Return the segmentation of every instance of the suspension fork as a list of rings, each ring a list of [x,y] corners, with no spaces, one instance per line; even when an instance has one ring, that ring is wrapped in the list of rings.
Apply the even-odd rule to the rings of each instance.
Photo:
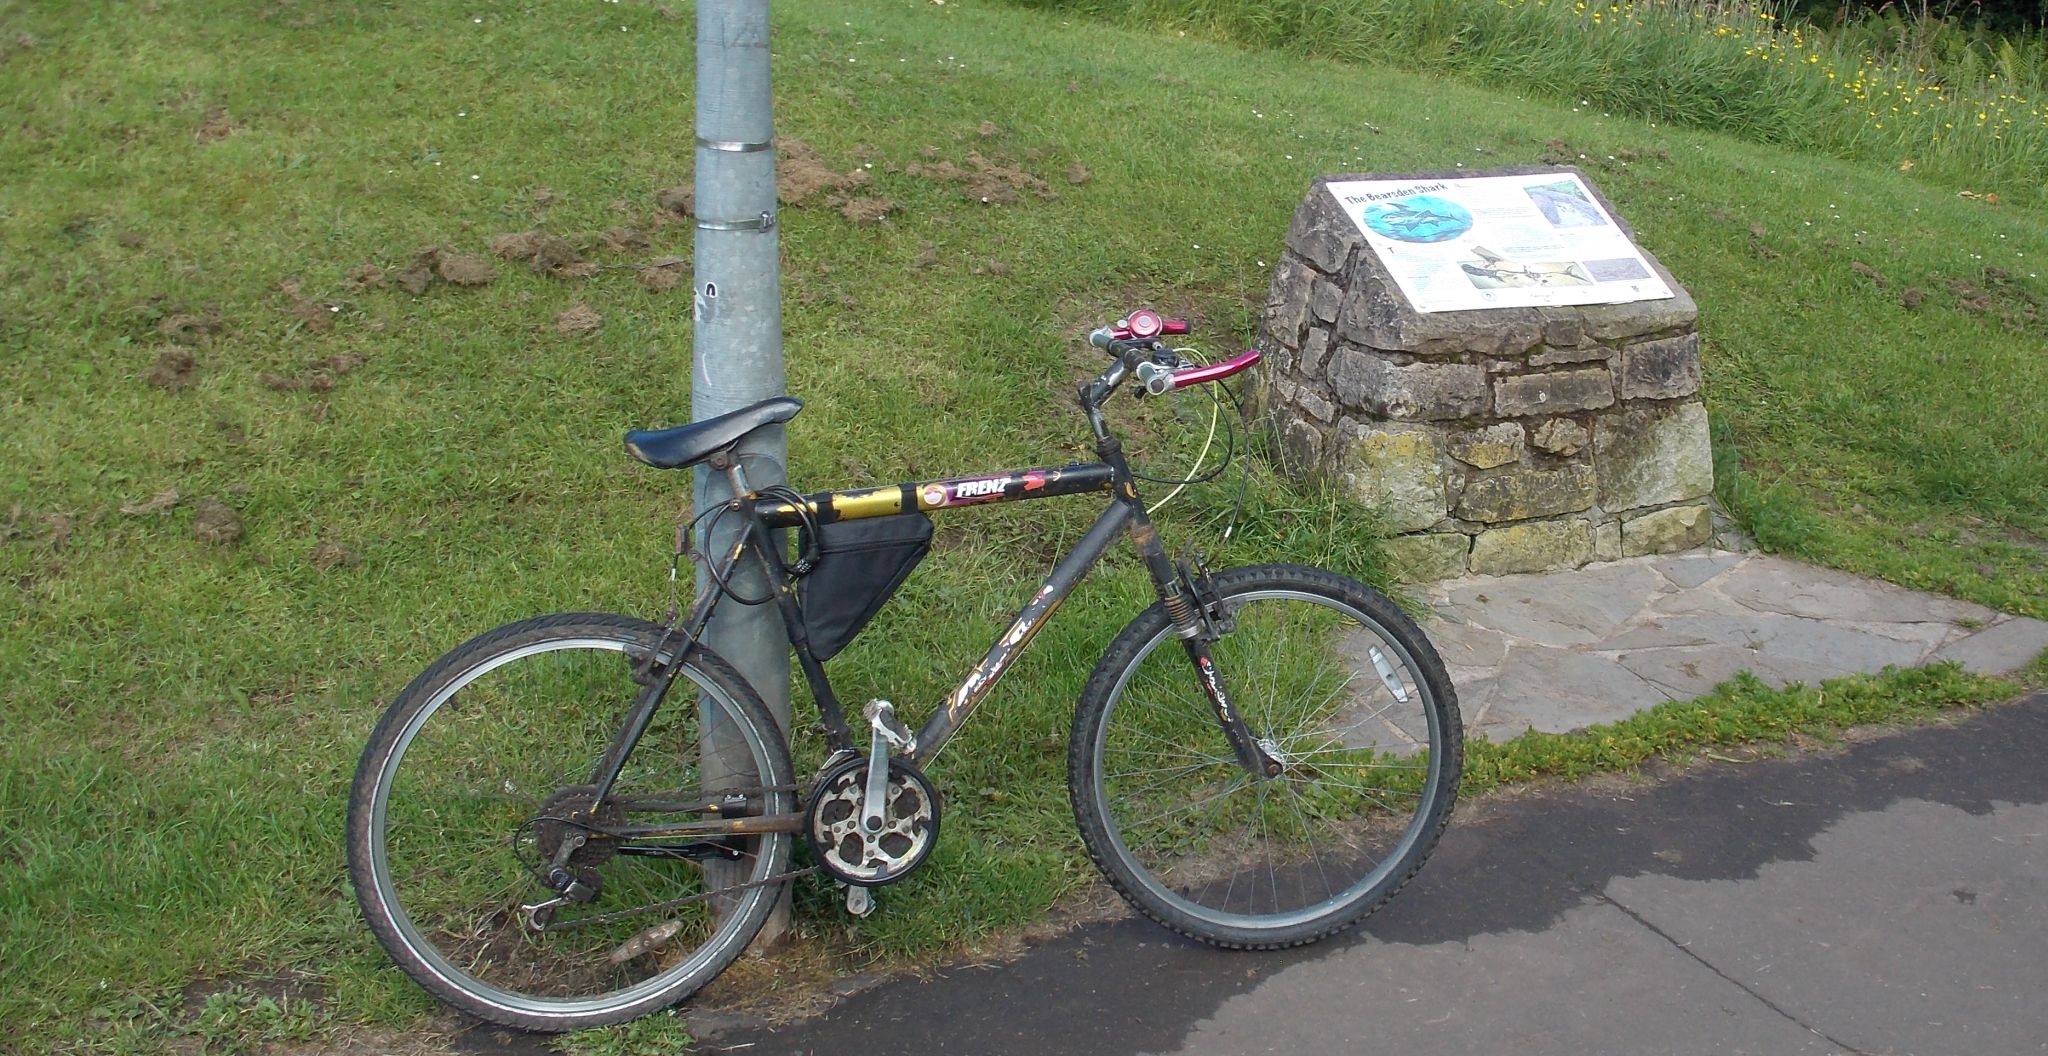
[[[1168,555],[1139,497],[1117,438],[1099,433],[1098,452],[1115,474],[1115,501],[1125,504],[1131,512],[1130,535],[1152,580],[1167,616],[1239,765],[1249,773],[1262,778],[1278,778],[1284,767],[1263,748],[1235,705],[1220,673],[1216,668],[1205,633],[1208,623],[1192,587]]]

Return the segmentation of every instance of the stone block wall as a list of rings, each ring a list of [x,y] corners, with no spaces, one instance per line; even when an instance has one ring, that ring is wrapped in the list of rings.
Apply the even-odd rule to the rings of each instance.
[[[1421,579],[1545,570],[1702,545],[1712,534],[1712,466],[1701,378],[1696,305],[1660,263],[1649,261],[1677,297],[1626,304],[1417,313],[1324,184],[1370,176],[1329,176],[1315,183],[1294,218],[1264,306],[1262,347],[1267,353],[1254,404],[1291,476],[1333,483],[1360,501],[1384,511],[1392,554],[1406,577]],[[1421,177],[1465,177],[1490,174],[1460,170]]]

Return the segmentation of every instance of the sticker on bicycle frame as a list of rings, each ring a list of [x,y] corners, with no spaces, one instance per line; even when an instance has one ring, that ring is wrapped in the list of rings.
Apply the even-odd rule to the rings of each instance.
[[[1203,657],[1197,661],[1198,672],[1212,700],[1225,718],[1231,718],[1233,710],[1230,702],[1226,697],[1209,658]]]
[[[1005,497],[1006,489],[1017,479],[1007,475],[997,477],[928,484],[921,489],[920,497],[926,505],[935,507],[967,504],[1000,500]],[[1040,473],[1037,487],[1044,487],[1044,477]],[[1025,489],[1030,490],[1031,486],[1027,477]]]

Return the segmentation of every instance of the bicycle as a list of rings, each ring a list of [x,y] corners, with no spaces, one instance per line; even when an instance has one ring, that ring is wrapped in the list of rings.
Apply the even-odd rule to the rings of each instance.
[[[1133,907],[1173,931],[1223,947],[1267,949],[1306,944],[1344,929],[1379,907],[1416,873],[1450,817],[1461,772],[1462,732],[1454,690],[1430,641],[1395,605],[1363,584],[1325,570],[1273,563],[1210,573],[1198,557],[1168,558],[1102,405],[1129,381],[1152,397],[1232,377],[1260,361],[1257,349],[1212,366],[1190,362],[1164,340],[1189,328],[1144,309],[1089,335],[1112,362],[1078,393],[1099,461],[804,495],[784,487],[749,489],[734,447],[756,428],[790,421],[803,404],[784,396],[687,426],[627,434],[628,451],[654,468],[704,467],[725,474],[736,497],[697,517],[740,517],[742,529],[714,556],[679,542],[714,584],[662,625],[617,614],[574,613],[524,620],[481,635],[438,660],[397,695],[367,743],[352,788],[347,830],[350,875],[369,928],[397,964],[439,1000],[483,1020],[536,1031],[579,1029],[631,1019],[683,1000],[723,972],[750,943],[792,879],[821,871],[844,886],[850,912],[871,910],[869,891],[917,869],[937,839],[942,799],[923,771],[1076,585],[1122,534],[1136,547],[1159,599],[1125,625],[1097,664],[1078,701],[1068,747],[1069,795],[1087,854]],[[882,699],[867,704],[868,748],[861,750],[822,666],[864,628],[931,546],[933,510],[1102,493],[1110,504],[961,683],[914,734]],[[783,732],[752,687],[698,639],[722,599],[775,605],[822,722],[828,758],[808,782],[797,781]],[[750,558],[766,576],[767,596],[741,597],[732,576]],[[697,706],[661,705],[680,683]],[[800,835],[816,864],[795,864]]]

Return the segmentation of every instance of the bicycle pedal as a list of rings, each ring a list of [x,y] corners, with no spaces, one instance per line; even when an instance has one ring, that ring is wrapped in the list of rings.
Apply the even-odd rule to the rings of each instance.
[[[876,902],[870,889],[866,887],[851,885],[843,885],[845,889],[845,906],[848,914],[856,918],[864,918],[872,913],[876,907]]]

